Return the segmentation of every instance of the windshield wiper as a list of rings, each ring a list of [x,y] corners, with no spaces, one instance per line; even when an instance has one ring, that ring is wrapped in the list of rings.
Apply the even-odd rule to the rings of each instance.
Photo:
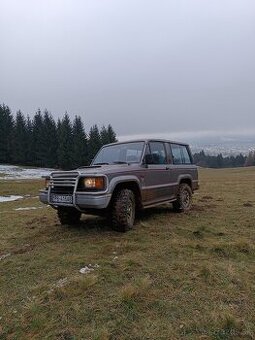
[[[129,164],[127,162],[123,161],[114,161],[113,164]]]
[[[105,162],[101,162],[92,164],[93,165],[109,165],[109,163]]]

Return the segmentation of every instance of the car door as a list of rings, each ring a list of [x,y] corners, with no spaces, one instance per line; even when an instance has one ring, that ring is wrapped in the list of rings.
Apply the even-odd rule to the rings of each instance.
[[[142,191],[143,201],[145,205],[148,205],[164,201],[171,199],[170,182],[170,176],[168,159],[164,142],[152,141],[147,144],[144,158],[144,162],[146,166],[144,173],[144,179],[142,187]]]

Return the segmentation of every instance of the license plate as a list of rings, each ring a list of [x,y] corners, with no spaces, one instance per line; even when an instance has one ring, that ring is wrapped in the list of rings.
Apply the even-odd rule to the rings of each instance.
[[[61,195],[51,194],[51,202],[54,203],[73,203],[73,196],[71,195]]]

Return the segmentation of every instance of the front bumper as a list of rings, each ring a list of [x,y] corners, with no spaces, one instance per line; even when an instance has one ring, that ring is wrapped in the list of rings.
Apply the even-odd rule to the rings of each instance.
[[[47,190],[41,190],[39,193],[39,198],[42,203],[51,205],[55,207],[59,206],[74,207],[81,210],[92,209],[103,209],[107,208],[110,202],[111,198],[111,194],[105,194],[101,195],[99,194],[95,195],[86,193],[74,193],[73,196],[73,204],[61,203],[54,203],[50,202],[49,196]]]

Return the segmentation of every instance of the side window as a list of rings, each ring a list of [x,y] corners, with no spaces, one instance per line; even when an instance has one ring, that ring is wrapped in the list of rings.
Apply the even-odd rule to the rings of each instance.
[[[188,151],[186,146],[182,145],[175,144],[171,144],[173,159],[173,163],[176,164],[191,164],[191,159]]]
[[[182,157],[181,146],[176,144],[171,144],[172,154],[173,160],[173,164],[182,164]]]
[[[152,162],[152,164],[166,164],[167,162],[166,153],[164,145],[162,142],[150,142],[150,147]]]
[[[191,159],[186,146],[181,146],[182,153],[183,159],[183,163],[186,164],[191,164]]]

